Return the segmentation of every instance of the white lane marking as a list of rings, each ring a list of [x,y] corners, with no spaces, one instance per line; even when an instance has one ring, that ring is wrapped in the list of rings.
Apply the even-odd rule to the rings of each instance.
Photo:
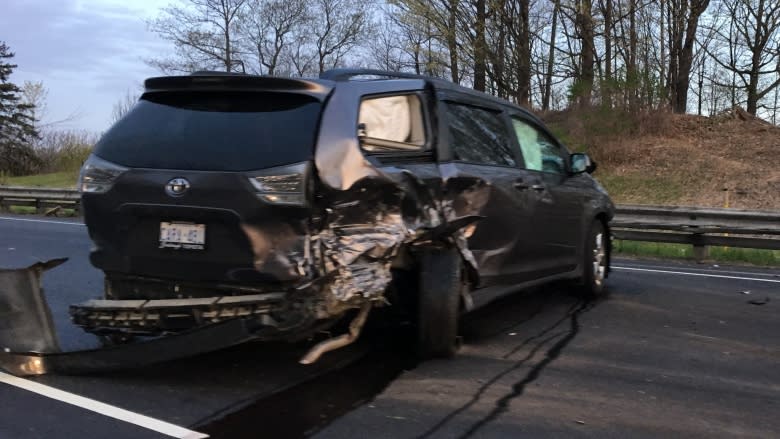
[[[762,282],[780,283],[780,280],[766,279],[720,275],[700,273],[692,273],[676,271],[649,269],[627,267],[623,266],[612,266],[613,269],[659,273],[705,277],[720,278],[742,280],[746,280]]]
[[[664,266],[652,265],[643,266],[639,265],[624,265],[625,268],[644,268],[651,267],[654,269],[677,270],[684,270],[705,272],[725,274],[729,274],[750,275],[755,276],[776,277],[780,277],[780,272],[776,273],[766,273],[742,271],[737,271],[725,269],[705,268],[683,267]]]
[[[0,217],[0,220],[16,221],[27,222],[41,223],[60,224],[80,226],[84,226],[84,224],[78,222],[56,221],[49,220],[31,219],[24,218],[6,217]]]
[[[208,438],[208,435],[194,431],[172,424],[136,413],[51,387],[29,380],[0,372],[0,383],[5,383],[43,396],[82,408],[109,417],[155,431],[168,436],[183,439],[195,439]]]

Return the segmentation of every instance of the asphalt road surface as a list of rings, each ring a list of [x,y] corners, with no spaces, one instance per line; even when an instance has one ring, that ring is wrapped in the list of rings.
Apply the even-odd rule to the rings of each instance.
[[[198,431],[216,437],[298,437],[313,434],[325,438],[502,437],[780,437],[780,318],[780,270],[617,259],[609,281],[610,297],[593,303],[582,303],[555,286],[516,294],[465,317],[463,324],[463,348],[455,359],[411,364],[404,340],[367,336],[354,349],[333,353],[313,369],[294,364],[303,346],[251,345],[137,370],[79,376],[46,376],[34,379],[19,379],[0,373],[0,438],[77,437],[199,437]],[[95,339],[68,323],[67,305],[101,294],[102,276],[87,263],[89,244],[85,228],[76,221],[2,215],[0,219],[0,267],[23,267],[39,261],[68,255],[71,261],[45,275],[44,284],[63,348],[80,349],[97,345]]]

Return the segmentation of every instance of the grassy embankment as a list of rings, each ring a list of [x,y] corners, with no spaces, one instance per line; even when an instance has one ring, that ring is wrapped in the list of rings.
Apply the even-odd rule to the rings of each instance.
[[[544,118],[554,132],[574,151],[584,151],[591,155],[599,165],[595,175],[617,204],[647,204],[742,208],[751,209],[780,209],[780,169],[773,158],[780,141],[780,129],[764,122],[731,114],[711,118],[695,116],[658,113],[630,115],[618,110],[594,109],[588,112],[548,114]],[[692,259],[692,247],[685,245],[628,241],[615,241],[615,249],[618,254],[663,258]],[[779,266],[780,251],[718,247],[710,247],[710,258],[715,261]]]
[[[43,137],[42,143],[35,150],[39,162],[36,166],[38,171],[35,175],[11,176],[0,172],[0,187],[6,186],[61,188],[75,189],[77,182],[80,167],[90,153],[94,140],[94,136],[85,133],[69,132],[53,132]],[[23,214],[30,213],[36,213],[35,207],[11,206],[10,212]],[[64,215],[73,215],[73,210],[65,209],[57,213]]]
[[[26,176],[10,177],[5,178],[3,185],[11,186],[34,187],[61,188],[70,188],[75,189],[78,177],[78,171],[63,171],[50,173]]]

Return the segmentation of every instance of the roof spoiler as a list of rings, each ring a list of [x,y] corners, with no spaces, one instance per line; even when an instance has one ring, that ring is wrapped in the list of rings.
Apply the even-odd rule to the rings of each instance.
[[[188,76],[177,76],[155,77],[146,79],[144,84],[145,88],[144,93],[151,93],[192,90],[205,91],[239,91],[262,92],[280,92],[302,94],[314,97],[320,100],[324,100],[333,88],[331,81],[297,79],[239,74],[227,74],[223,72],[196,72]]]

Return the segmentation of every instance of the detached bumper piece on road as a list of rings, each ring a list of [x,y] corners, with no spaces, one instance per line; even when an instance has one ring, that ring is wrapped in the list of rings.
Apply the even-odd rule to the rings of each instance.
[[[53,373],[66,374],[82,374],[140,367],[218,350],[250,341],[257,338],[248,322],[242,319],[234,319],[174,335],[155,338],[150,340],[104,347],[100,349],[64,352],[44,352],[6,351],[0,352],[0,369],[18,376],[40,375]]]
[[[281,296],[273,294],[254,296],[216,298],[211,303],[185,307],[186,300],[139,301],[134,307],[127,303],[110,305],[104,300],[88,302],[93,308],[78,308],[79,318],[91,322],[90,317],[97,317],[99,321],[128,322],[140,323],[138,316],[162,315],[174,319],[188,307],[192,309],[191,314],[199,313],[205,324],[196,329],[181,331],[177,334],[136,342],[105,347],[100,349],[64,352],[60,350],[50,311],[40,286],[42,273],[63,263],[66,259],[57,259],[20,269],[0,269],[0,369],[19,376],[38,375],[50,373],[76,374],[137,367],[218,350],[259,338],[256,319],[232,318],[217,322],[221,317],[232,313],[236,317],[246,315],[258,316],[267,322],[266,311]],[[87,309],[100,311],[96,313],[87,312]]]

